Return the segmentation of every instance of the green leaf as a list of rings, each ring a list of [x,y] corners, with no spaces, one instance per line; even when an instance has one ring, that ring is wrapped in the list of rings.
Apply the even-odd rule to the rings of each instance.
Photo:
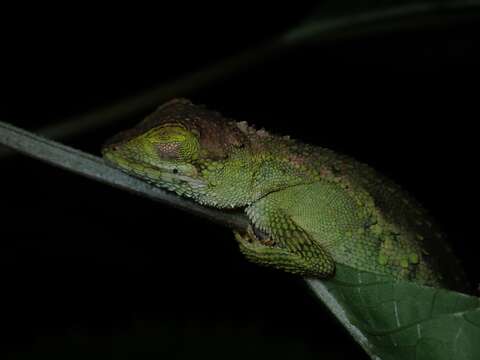
[[[324,281],[309,278],[307,281],[312,290],[325,304],[373,359],[393,360],[408,359],[424,360],[463,359],[480,359],[480,302],[479,298],[448,290],[428,287],[405,281],[394,281],[387,277],[365,272],[361,272],[345,266],[337,264],[337,273],[333,279]]]

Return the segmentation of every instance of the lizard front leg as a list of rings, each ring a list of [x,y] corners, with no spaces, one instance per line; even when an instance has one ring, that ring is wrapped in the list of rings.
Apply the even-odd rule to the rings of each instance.
[[[251,226],[244,235],[235,231],[235,237],[239,244],[241,252],[251,261],[262,265],[274,267],[278,269],[308,277],[328,277],[334,274],[335,264],[330,254],[317,243],[306,231],[296,224],[284,210],[276,206],[275,192],[247,207],[246,211],[254,226],[266,235],[258,236]]]

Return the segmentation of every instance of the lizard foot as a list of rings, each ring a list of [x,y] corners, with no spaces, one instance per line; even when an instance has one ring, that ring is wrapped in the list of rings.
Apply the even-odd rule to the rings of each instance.
[[[265,233],[260,230],[250,226],[245,233],[234,231],[235,238],[239,244],[240,250],[249,261],[268,267],[274,267],[292,273],[310,277],[324,277],[317,269],[316,264],[312,264],[309,260],[298,255],[281,246],[272,239]]]

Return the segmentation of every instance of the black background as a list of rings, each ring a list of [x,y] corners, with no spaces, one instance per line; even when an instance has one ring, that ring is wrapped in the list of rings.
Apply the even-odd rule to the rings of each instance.
[[[296,277],[248,264],[241,256],[229,231],[192,216],[17,155],[2,158],[0,281],[2,304],[0,308],[1,349],[9,359],[51,358],[194,358],[321,358],[366,357]],[[234,118],[354,156],[396,180],[422,202],[443,226],[475,285],[479,274],[476,261],[478,199],[477,150],[479,27],[473,23],[358,37],[306,46],[239,73],[189,95],[194,102],[203,103]],[[296,25],[310,10],[310,5],[247,6],[231,3],[213,6],[171,5],[155,9],[109,8],[21,9],[4,15],[9,21],[2,30],[0,120],[33,130],[168,81],[251,47]],[[69,140],[67,144],[98,155],[103,140],[140,120],[141,116],[96,129]]]

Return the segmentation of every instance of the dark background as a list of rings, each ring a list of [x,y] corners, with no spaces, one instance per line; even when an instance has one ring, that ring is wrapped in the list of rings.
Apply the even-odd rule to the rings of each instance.
[[[0,278],[1,290],[0,325],[3,359],[103,358],[234,358],[367,358],[309,292],[300,278],[248,264],[239,253],[230,231],[204,220],[54,168],[19,155],[2,158]],[[417,197],[433,214],[446,231],[473,284],[480,278],[476,258],[478,200],[477,151],[479,25],[460,21],[456,24],[345,38],[297,48],[190,94],[189,98],[239,120],[247,120],[270,130],[351,155],[390,176]],[[10,20],[2,31],[0,120],[33,130],[148,89],[256,45],[297,25],[311,10],[311,5],[250,7],[231,3],[213,6],[171,5],[152,10],[118,9],[38,9],[30,8],[3,14]],[[105,138],[141,120],[140,116],[89,131],[64,142],[97,155]]]

